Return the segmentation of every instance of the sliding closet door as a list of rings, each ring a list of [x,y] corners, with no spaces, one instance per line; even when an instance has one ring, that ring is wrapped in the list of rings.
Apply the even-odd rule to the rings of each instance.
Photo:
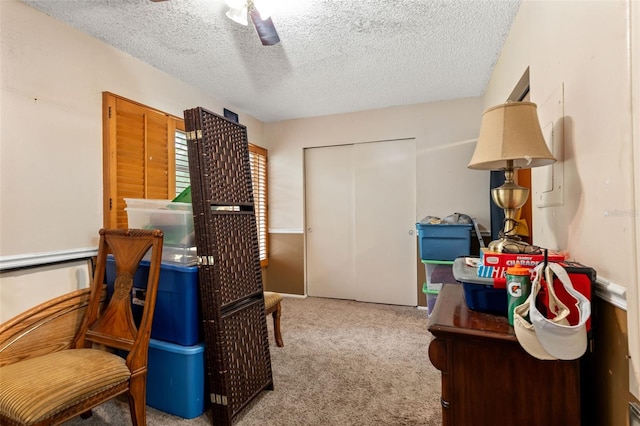
[[[307,268],[307,292],[309,296],[355,299],[354,227],[353,184],[353,145],[305,149],[305,192]]]
[[[356,223],[355,255],[357,300],[370,302],[406,305],[417,305],[417,293],[416,288],[417,274],[415,266],[416,252],[415,222],[416,214],[416,170],[415,139],[379,142],[354,145],[355,153],[355,195]]]
[[[415,259],[415,153],[415,141],[403,140],[309,149],[305,150],[305,185],[307,292],[310,296],[330,297],[382,303],[417,305]]]

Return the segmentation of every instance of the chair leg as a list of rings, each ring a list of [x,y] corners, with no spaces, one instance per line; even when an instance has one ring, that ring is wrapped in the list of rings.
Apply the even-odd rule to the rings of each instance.
[[[275,309],[272,314],[274,326],[274,334],[277,347],[283,347],[284,345],[281,333],[280,327],[281,305],[280,303],[277,303]]]
[[[129,407],[133,426],[146,426],[146,373],[143,375],[131,378],[130,384],[130,388],[128,397],[129,401]]]

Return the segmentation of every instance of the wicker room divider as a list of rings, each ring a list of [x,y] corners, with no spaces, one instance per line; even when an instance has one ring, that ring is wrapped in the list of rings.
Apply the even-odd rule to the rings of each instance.
[[[213,425],[231,425],[235,415],[263,390],[273,389],[273,383],[264,302],[256,223],[254,208],[246,127],[228,120],[199,106],[184,112],[188,151],[194,221],[198,259],[198,273],[204,333],[206,370],[211,399]]]

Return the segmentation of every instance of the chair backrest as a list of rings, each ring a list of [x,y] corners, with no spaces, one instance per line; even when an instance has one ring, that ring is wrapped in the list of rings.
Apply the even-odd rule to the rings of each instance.
[[[0,325],[0,367],[62,350],[66,350],[70,348],[79,330],[90,300],[90,288],[84,288],[46,301],[22,313]],[[103,294],[103,299],[106,299],[106,288]]]
[[[75,342],[74,347],[91,347],[93,343],[109,347],[128,351],[127,363],[132,370],[146,364],[148,346],[155,305],[162,253],[163,233],[157,230],[119,229],[101,229],[95,273],[91,286],[91,298],[86,315]],[[134,276],[141,260],[150,248],[152,249],[143,314],[139,326],[135,324],[131,307],[131,294]],[[111,255],[115,263],[116,274],[113,293],[106,307],[100,311],[100,296],[105,286],[104,282],[108,254]]]

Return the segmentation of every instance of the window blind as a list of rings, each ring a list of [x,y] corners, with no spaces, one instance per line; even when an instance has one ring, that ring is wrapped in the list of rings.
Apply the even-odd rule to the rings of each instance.
[[[254,201],[254,207],[256,218],[261,265],[263,267],[267,266],[268,262],[268,237],[267,214],[267,150],[249,143],[249,152]]]
[[[176,197],[190,185],[189,170],[189,165],[187,148],[186,133],[181,130],[175,130],[175,152],[176,174]]]

